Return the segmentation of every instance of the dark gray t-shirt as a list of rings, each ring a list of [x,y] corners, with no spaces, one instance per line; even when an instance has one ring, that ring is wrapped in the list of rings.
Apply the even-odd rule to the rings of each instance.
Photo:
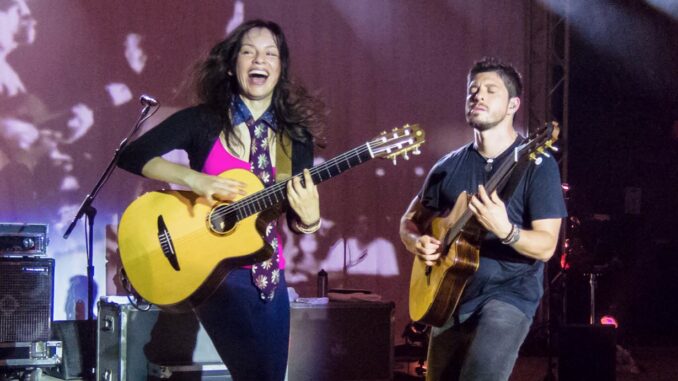
[[[478,270],[470,279],[462,296],[458,310],[459,314],[471,313],[479,309],[483,304],[492,299],[500,300],[514,305],[529,317],[533,317],[543,293],[543,262],[531,259],[521,255],[509,246],[501,243],[499,238],[488,232],[480,243],[480,264]],[[431,170],[419,196],[422,205],[433,211],[445,214],[451,209],[460,193],[464,191],[470,194],[476,194],[479,185],[485,185],[500,166],[503,161],[511,157],[512,151],[524,140],[519,137],[514,144],[495,159],[488,172],[487,162],[477,151],[471,143],[441,158]],[[567,215],[561,187],[560,176],[557,163],[553,157],[543,157],[540,164],[531,163],[516,188],[507,205],[509,221],[527,229],[531,229],[531,221],[543,219],[562,218]]]

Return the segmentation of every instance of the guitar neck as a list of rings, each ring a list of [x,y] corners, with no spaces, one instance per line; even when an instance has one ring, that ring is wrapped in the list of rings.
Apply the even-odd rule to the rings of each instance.
[[[305,185],[305,181],[302,174],[298,174],[285,181],[277,183],[256,193],[248,196],[232,204],[223,207],[236,209],[237,219],[241,220],[251,215],[268,209],[282,202],[287,199],[287,183],[295,177],[299,177],[303,185]],[[314,184],[318,184],[334,177],[354,167],[372,159],[373,155],[369,143],[366,143],[331,159],[310,169],[310,173]]]
[[[487,193],[489,195],[496,191],[501,193],[511,176],[517,164],[518,158],[506,158],[488,182],[484,185]],[[473,216],[473,213],[468,208],[449,229],[446,235],[443,243],[444,247],[449,247],[452,241],[464,228],[469,222]]]

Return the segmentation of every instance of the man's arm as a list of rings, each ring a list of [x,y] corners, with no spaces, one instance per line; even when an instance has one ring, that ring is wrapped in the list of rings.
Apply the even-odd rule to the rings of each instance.
[[[434,216],[433,212],[422,205],[418,198],[419,197],[415,197],[404,214],[401,219],[399,232],[401,240],[408,251],[413,254],[418,258],[425,261],[426,264],[430,266],[435,264],[440,257],[440,242],[432,236],[423,233],[426,228]]]
[[[558,237],[562,219],[545,219],[532,221],[532,230],[527,230],[521,229],[520,236],[517,242],[511,245],[519,253],[528,257],[546,262],[553,256],[558,241]]]
[[[546,262],[551,258],[557,245],[561,222],[560,218],[544,219],[531,221],[532,229],[520,229],[518,240],[510,244],[518,253],[531,258]],[[471,200],[469,207],[483,227],[494,234],[502,240],[512,234],[513,224],[509,221],[505,205],[495,191],[489,196],[484,187],[480,185],[478,193]]]

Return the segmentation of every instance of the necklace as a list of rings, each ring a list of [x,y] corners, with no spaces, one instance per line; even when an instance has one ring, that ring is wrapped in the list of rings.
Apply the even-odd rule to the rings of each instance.
[[[489,159],[485,159],[486,161],[486,165],[485,163],[484,170],[487,172],[491,172],[493,168],[493,166],[494,158],[487,158]]]

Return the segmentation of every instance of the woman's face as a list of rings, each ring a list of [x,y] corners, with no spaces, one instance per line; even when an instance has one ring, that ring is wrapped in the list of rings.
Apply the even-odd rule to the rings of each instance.
[[[236,74],[240,88],[240,95],[247,99],[254,101],[270,101],[281,74],[281,63],[279,50],[273,33],[268,28],[253,28],[246,33],[242,39],[241,47],[238,53],[236,67]]]

